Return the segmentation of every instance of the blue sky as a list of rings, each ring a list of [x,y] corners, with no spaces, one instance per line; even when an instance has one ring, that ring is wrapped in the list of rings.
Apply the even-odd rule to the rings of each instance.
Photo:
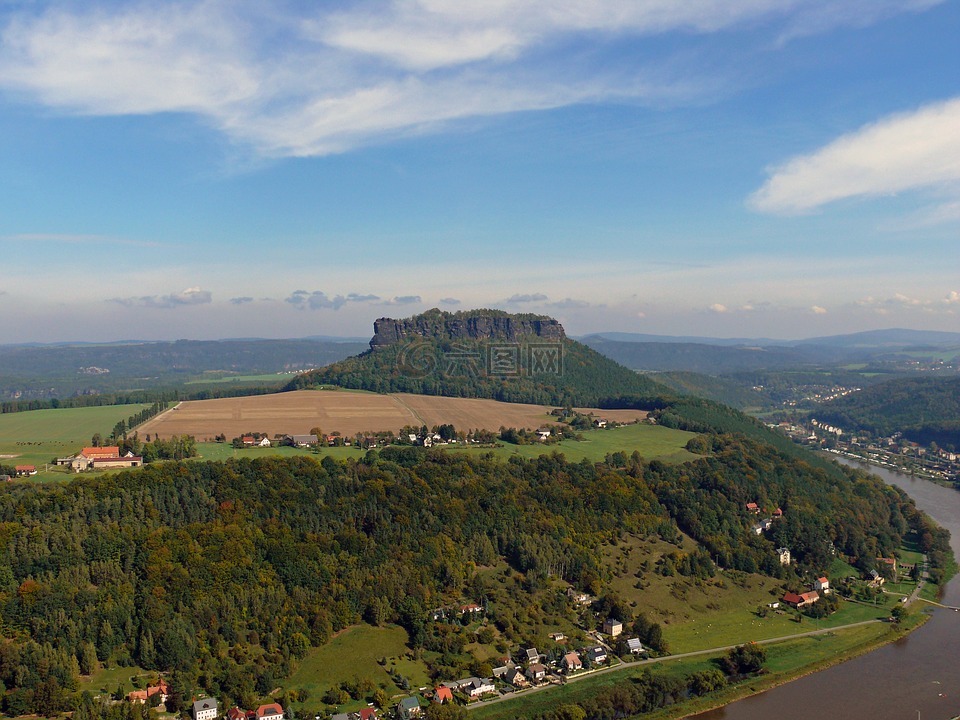
[[[495,307],[554,315],[574,334],[602,330],[792,338],[897,326],[960,331],[960,6],[935,0],[543,0],[332,2],[0,2],[0,342],[369,334],[374,317],[409,315],[427,308]]]

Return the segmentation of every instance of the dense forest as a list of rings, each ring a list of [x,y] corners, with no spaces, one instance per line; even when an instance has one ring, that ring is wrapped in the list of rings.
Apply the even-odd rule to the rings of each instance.
[[[868,432],[878,436],[887,436],[899,431],[907,438],[925,444],[935,442],[946,448],[960,449],[960,378],[901,378],[882,383],[825,404],[817,412],[817,419],[839,426],[847,433]]]
[[[371,451],[360,462],[302,457],[210,462],[171,462],[100,478],[78,478],[63,486],[13,485],[0,490],[0,618],[7,642],[0,643],[0,690],[5,713],[50,712],[77,706],[77,678],[104,660],[172,671],[173,707],[201,689],[249,707],[290,673],[310,646],[325,644],[334,632],[358,622],[402,624],[415,650],[432,641],[427,611],[444,603],[488,594],[477,567],[505,561],[528,584],[559,574],[574,586],[602,593],[611,575],[600,548],[625,532],[674,540],[679,528],[697,541],[706,552],[676,558],[677,571],[711,575],[714,565],[780,576],[824,569],[833,549],[867,560],[893,551],[909,528],[919,529],[927,550],[943,549],[945,537],[929,528],[904,494],[854,471],[815,468],[741,435],[708,434],[694,439],[705,459],[673,467],[616,452],[601,463],[568,463],[558,453],[529,460],[455,454],[410,447]],[[785,518],[768,538],[748,531],[752,519],[743,510],[747,501],[785,509]],[[510,642],[523,642],[525,630],[506,605],[489,613]],[[780,567],[773,549],[788,543],[799,561],[796,567]]]

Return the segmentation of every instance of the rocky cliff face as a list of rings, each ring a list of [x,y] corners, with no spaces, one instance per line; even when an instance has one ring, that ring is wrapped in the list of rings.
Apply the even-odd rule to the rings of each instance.
[[[522,338],[536,337],[546,341],[559,341],[565,338],[564,328],[557,320],[548,317],[531,315],[510,315],[505,313],[478,311],[451,313],[434,310],[423,314],[404,319],[380,318],[374,322],[374,336],[370,342],[370,347],[375,350],[411,337],[420,337],[438,339],[487,341],[492,340],[515,342]]]

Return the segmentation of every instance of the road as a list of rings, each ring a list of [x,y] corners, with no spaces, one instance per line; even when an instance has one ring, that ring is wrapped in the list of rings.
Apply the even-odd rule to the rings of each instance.
[[[585,678],[641,666],[724,652],[732,649],[745,643],[717,647],[662,657],[621,663],[597,670],[579,674],[568,678],[564,684],[574,683]],[[857,622],[825,629],[809,631],[770,639],[755,641],[759,645],[770,644],[800,638],[827,634],[846,629],[883,622],[875,619]],[[471,710],[529,695],[533,693],[540,692],[560,686],[552,683],[525,690],[520,693],[512,693],[471,705],[467,705],[467,710]]]

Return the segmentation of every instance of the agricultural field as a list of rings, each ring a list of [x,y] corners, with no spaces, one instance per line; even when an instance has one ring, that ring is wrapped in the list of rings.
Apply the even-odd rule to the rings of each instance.
[[[46,409],[15,413],[0,414],[0,462],[7,464],[33,464],[41,468],[56,457],[75,454],[79,449],[90,444],[92,436],[97,432],[106,437],[120,420],[124,420],[148,406],[136,404],[96,407]],[[62,472],[46,473],[53,477],[62,477]],[[46,475],[42,471],[38,479],[42,479]]]
[[[405,425],[432,426],[448,423],[460,429],[482,429],[496,430],[502,427],[534,428],[551,420],[548,406],[499,402],[494,400],[453,398],[404,394],[381,394],[335,390],[305,390],[267,395],[182,402],[179,407],[153,419],[138,428],[141,435],[149,434],[166,438],[172,435],[193,435],[200,443],[222,433],[231,438],[246,432],[262,432],[271,437],[276,434],[306,434],[316,426],[326,433],[339,432],[347,437],[362,432],[397,431]],[[585,409],[599,416],[623,422],[641,419],[647,415],[642,411]]]

